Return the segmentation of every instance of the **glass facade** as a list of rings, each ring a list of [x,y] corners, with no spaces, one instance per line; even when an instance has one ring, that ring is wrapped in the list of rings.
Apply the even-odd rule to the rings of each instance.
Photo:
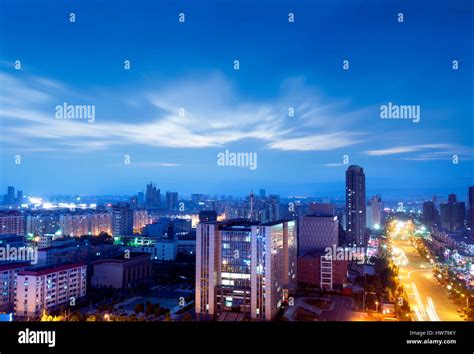
[[[241,230],[237,229],[235,230],[226,230],[221,232],[221,284],[219,300],[220,305],[227,310],[245,311],[244,307],[249,306],[249,295],[251,286],[250,281],[251,265],[251,229],[245,229]]]

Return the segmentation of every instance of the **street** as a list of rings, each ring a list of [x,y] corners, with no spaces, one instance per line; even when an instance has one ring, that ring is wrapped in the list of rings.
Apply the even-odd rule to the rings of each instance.
[[[448,297],[447,290],[436,282],[432,275],[433,267],[428,260],[422,259],[409,240],[405,240],[393,238],[393,248],[395,256],[400,261],[399,265],[401,281],[407,293],[410,307],[415,312],[414,320],[419,321],[464,321],[457,311],[460,306],[453,303]]]

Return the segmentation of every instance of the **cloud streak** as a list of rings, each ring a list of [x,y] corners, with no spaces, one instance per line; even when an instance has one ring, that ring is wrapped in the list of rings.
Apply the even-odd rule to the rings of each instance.
[[[473,160],[474,150],[472,147],[461,146],[454,144],[422,144],[418,145],[404,146],[393,147],[384,149],[364,151],[365,155],[374,156],[405,155],[410,154],[412,155],[403,157],[401,159],[409,161],[432,161],[451,160],[454,155],[460,157],[464,160],[470,161]]]
[[[42,148],[78,151],[97,151],[121,145],[141,145],[151,147],[176,148],[201,148],[220,147],[248,139],[260,140],[266,149],[290,151],[326,151],[354,145],[364,141],[362,132],[349,131],[335,127],[335,117],[344,117],[345,126],[359,117],[360,113],[347,111],[343,103],[319,104],[321,98],[299,80],[284,83],[286,89],[291,85],[289,93],[272,99],[256,101],[241,99],[232,84],[218,73],[205,78],[195,78],[175,83],[159,89],[148,89],[137,93],[135,97],[129,97],[122,103],[131,118],[141,113],[133,111],[140,106],[151,106],[150,118],[139,122],[129,119],[114,119],[108,110],[107,103],[121,101],[119,97],[105,95],[105,104],[97,103],[95,123],[73,120],[56,120],[53,113],[55,105],[62,104],[65,99],[61,93],[67,86],[49,78],[34,77],[19,79],[10,74],[0,73],[1,77],[9,83],[2,90],[3,103],[0,109],[0,116],[4,122],[4,133],[9,139],[9,144],[21,141],[16,147],[32,150],[39,144]],[[75,97],[80,97],[83,103],[85,96],[69,90],[68,102],[73,102]],[[295,112],[294,117],[287,114],[290,106]],[[89,97],[90,102],[94,102],[93,97]]]

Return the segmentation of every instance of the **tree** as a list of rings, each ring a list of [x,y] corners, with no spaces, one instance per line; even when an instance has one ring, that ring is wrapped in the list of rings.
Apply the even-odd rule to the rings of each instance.
[[[189,313],[185,313],[183,316],[182,320],[185,321],[192,321],[192,317]]]
[[[141,303],[140,303],[136,305],[134,309],[135,313],[138,314],[144,311],[145,308],[143,304]]]
[[[470,308],[467,312],[467,316],[469,321],[474,321],[474,308]]]
[[[159,317],[160,315],[160,308],[155,307],[154,310],[154,317]]]
[[[153,314],[155,309],[154,305],[150,303],[147,303],[146,309],[144,314],[148,316]]]
[[[53,316],[46,313],[44,313],[41,318],[41,321],[44,322],[49,322],[53,321]]]

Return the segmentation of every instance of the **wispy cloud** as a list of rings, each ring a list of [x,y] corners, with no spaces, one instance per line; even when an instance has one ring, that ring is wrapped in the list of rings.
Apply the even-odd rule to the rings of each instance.
[[[273,142],[268,145],[271,149],[287,150],[310,151],[316,150],[317,151],[324,151],[337,149],[357,144],[365,141],[361,137],[362,133],[354,133],[342,131],[341,132],[321,134],[317,134],[296,138],[290,138],[278,140]]]
[[[344,165],[341,163],[324,163],[326,164],[322,164],[322,166],[331,167],[340,167]]]
[[[365,151],[365,154],[372,156],[381,156],[397,154],[416,152],[429,149],[443,149],[450,148],[452,145],[444,144],[425,144],[423,145],[401,146],[377,150],[373,150]]]
[[[461,146],[454,144],[421,144],[419,145],[405,146],[393,147],[384,149],[365,151],[365,154],[372,156],[403,155],[412,154],[409,156],[405,156],[401,158],[402,160],[415,161],[432,161],[451,160],[454,155],[462,158],[462,160],[469,161],[474,159],[474,149],[471,147]]]
[[[135,167],[146,168],[165,167],[176,167],[181,166],[181,164],[175,163],[164,162],[148,161],[140,161],[136,162],[132,162],[133,166]]]
[[[291,151],[326,151],[358,144],[367,138],[364,133],[346,129],[359,118],[362,112],[352,111],[345,102],[326,100],[326,104],[320,104],[322,100],[314,90],[305,86],[301,80],[289,80],[282,84],[282,94],[272,99],[264,100],[247,100],[240,98],[238,92],[226,78],[218,74],[181,81],[158,89],[145,89],[121,103],[126,107],[129,119],[114,119],[107,106],[121,101],[111,93],[104,104],[97,104],[97,118],[91,125],[85,121],[69,120],[58,120],[54,118],[54,107],[64,101],[63,91],[68,87],[64,84],[48,78],[32,77],[20,79],[10,74],[0,73],[0,77],[8,82],[1,90],[3,100],[0,116],[4,122],[4,134],[9,137],[12,144],[17,137],[21,142],[15,147],[32,149],[39,144],[43,147],[62,149],[67,148],[71,151],[91,151],[107,149],[119,145],[140,145],[152,147],[179,148],[197,148],[218,147],[247,139],[259,139],[267,149]],[[133,110],[146,105],[152,106],[149,119],[137,121],[133,118],[141,113]],[[84,104],[84,95],[80,95],[69,89],[69,97],[80,96]],[[288,114],[289,106],[296,112],[291,118]]]

